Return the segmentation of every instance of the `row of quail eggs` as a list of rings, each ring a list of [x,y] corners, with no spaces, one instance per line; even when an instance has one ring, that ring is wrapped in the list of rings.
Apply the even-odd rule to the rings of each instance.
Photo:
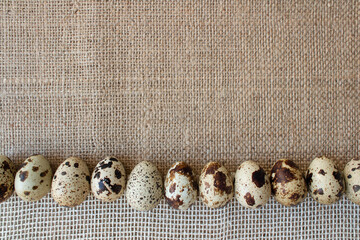
[[[0,202],[7,200],[12,194],[14,190],[19,197],[25,201],[38,201],[50,191],[54,200],[61,206],[73,207],[82,203],[88,197],[90,190],[96,198],[108,202],[114,201],[121,197],[126,189],[126,198],[131,207],[140,211],[148,211],[156,207],[163,197],[170,206],[176,209],[186,210],[196,201],[199,191],[202,202],[210,208],[217,208],[225,206],[228,201],[235,197],[242,206],[254,209],[265,205],[273,194],[276,200],[281,204],[287,206],[294,206],[303,201],[308,191],[314,200],[322,204],[332,204],[339,200],[344,192],[353,203],[360,205],[360,160],[352,160],[346,164],[343,172],[339,171],[333,160],[325,157],[315,158],[311,163],[305,175],[301,171],[293,161],[284,159],[279,160],[273,165],[270,175],[254,161],[245,161],[238,167],[234,176],[222,165],[217,162],[209,162],[202,170],[198,182],[190,166],[184,162],[175,162],[168,171],[164,183],[160,173],[156,166],[148,161],[140,162],[131,172],[126,183],[127,178],[123,164],[114,157],[107,157],[97,164],[91,176],[85,161],[75,157],[68,158],[60,165],[54,174],[47,159],[41,155],[35,155],[28,158],[21,164],[20,169],[16,172],[15,167],[11,160],[5,156],[0,155]]]

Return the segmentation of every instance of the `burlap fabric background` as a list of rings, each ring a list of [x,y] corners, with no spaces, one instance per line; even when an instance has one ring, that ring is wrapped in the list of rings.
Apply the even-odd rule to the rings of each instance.
[[[294,159],[304,171],[315,156],[326,155],[335,159],[342,168],[347,161],[359,155],[360,126],[359,25],[360,1],[83,1],[1,1],[0,50],[0,152],[7,155],[19,165],[27,156],[37,153],[45,155],[55,168],[66,158],[73,155],[84,158],[91,168],[106,155],[113,155],[122,159],[128,173],[140,160],[151,160],[164,173],[174,161],[183,160],[191,164],[198,174],[205,162],[217,159],[233,172],[243,160],[255,159],[268,170],[277,158]],[[279,205],[273,199],[263,208],[256,210],[246,210],[234,200],[223,208],[212,211],[198,201],[189,211],[174,211],[163,202],[151,212],[139,212],[131,210],[124,197],[113,203],[102,203],[91,196],[80,206],[70,209],[57,206],[49,195],[39,202],[25,203],[15,196],[0,205],[0,238],[5,239],[130,239],[360,239],[359,208],[344,197],[332,206],[319,205],[309,198],[297,207],[290,208]]]

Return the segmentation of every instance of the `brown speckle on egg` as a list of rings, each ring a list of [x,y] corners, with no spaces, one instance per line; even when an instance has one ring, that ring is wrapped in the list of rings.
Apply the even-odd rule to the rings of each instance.
[[[265,171],[261,168],[260,169],[252,173],[252,182],[259,188],[261,188],[265,183],[265,175],[266,175]]]
[[[22,182],[24,182],[27,178],[29,174],[29,172],[27,171],[20,171],[19,175],[21,183]]]
[[[244,197],[246,201],[249,206],[254,206],[255,205],[255,201],[253,197],[252,197],[250,193],[246,193]]]
[[[291,181],[296,179],[294,173],[293,175],[292,169],[282,167],[282,163],[281,162],[277,162],[273,168],[271,173],[275,173],[274,178],[272,178],[272,181],[276,181],[274,182],[285,184]]]
[[[222,172],[219,171],[215,173],[214,177],[214,181],[215,191],[217,191],[221,193],[224,192],[227,194],[231,194],[233,190],[233,186],[231,185],[228,186],[226,181],[228,176],[226,175]]]
[[[118,180],[119,179],[122,177],[122,174],[120,170],[116,169],[115,172],[115,176]]]
[[[298,193],[293,193],[289,198],[289,199],[296,201],[300,198],[300,195]]]
[[[171,193],[173,193],[176,189],[176,184],[174,183],[170,186],[169,191]]]
[[[122,190],[123,186],[122,185],[114,184],[112,185],[110,185],[111,190],[116,194],[117,194]],[[109,193],[108,194],[109,196]]]
[[[179,209],[183,204],[183,201],[179,198],[181,197],[180,195],[176,195],[176,197],[175,198],[171,198],[165,197],[165,199],[167,203],[168,204],[175,209]]]
[[[6,197],[5,197],[8,192],[8,186],[5,184],[1,184],[0,187],[0,202],[2,202],[6,200],[8,198]]]
[[[45,177],[48,173],[50,171],[46,170],[45,171],[40,173],[41,178],[42,177]]]
[[[105,186],[107,185],[105,185],[103,180],[100,180],[98,183],[97,193],[98,195],[104,192],[105,191],[109,192],[110,190]]]
[[[324,192],[322,188],[318,188],[320,189],[316,189],[312,192],[316,195],[317,194],[324,195]]]
[[[174,178],[176,173],[188,176],[192,176],[192,171],[191,167],[184,162],[178,162],[178,164],[177,164],[170,169],[170,174],[169,176],[171,180]]]
[[[11,169],[9,162],[5,161],[3,161],[2,164],[2,171],[6,171]],[[8,159],[7,156],[6,158]]]
[[[94,179],[99,179],[100,177],[100,172],[96,172],[93,176]]]
[[[353,190],[355,193],[359,191],[360,189],[360,185],[353,185]]]
[[[207,175],[211,174],[211,175],[215,174],[216,170],[217,170],[222,166],[219,163],[215,162],[210,162],[207,166],[207,168],[205,170],[205,175]]]

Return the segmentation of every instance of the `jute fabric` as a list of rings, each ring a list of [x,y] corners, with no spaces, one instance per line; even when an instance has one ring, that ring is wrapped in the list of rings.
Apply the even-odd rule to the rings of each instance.
[[[149,160],[157,165],[163,175],[174,161],[187,161],[198,174],[205,163],[212,160],[220,161],[232,172],[244,160],[255,160],[268,171],[278,158],[293,159],[304,172],[313,158],[323,155],[333,158],[342,169],[347,161],[359,156],[360,146],[360,49],[359,26],[360,1],[343,0],[335,1],[214,1],[210,0],[198,1],[38,1],[3,0],[0,4],[0,153],[8,156],[18,165],[30,155],[39,153],[48,158],[54,169],[69,156],[82,157],[92,170],[97,162],[109,154],[118,157],[124,164],[128,174],[141,160]],[[360,239],[360,207],[353,204],[344,197],[332,206],[319,205],[309,197],[297,207],[283,207],[272,198],[265,207],[255,210],[246,210],[234,199],[222,209],[211,210],[199,201],[187,211],[176,211],[167,206],[164,200],[151,212],[139,212],[132,210],[123,197],[112,203],[102,203],[91,196],[80,206],[73,208],[58,207],[49,194],[38,202],[28,204],[15,195],[0,205],[0,238],[5,239],[284,239]]]

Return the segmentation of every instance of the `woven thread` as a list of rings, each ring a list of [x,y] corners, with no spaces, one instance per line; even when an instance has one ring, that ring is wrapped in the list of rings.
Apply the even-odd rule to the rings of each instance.
[[[30,155],[40,153],[50,160],[54,169],[68,156],[77,156],[86,160],[91,169],[106,155],[113,155],[122,160],[128,174],[140,160],[149,160],[156,164],[164,175],[174,161],[185,160],[198,174],[204,164],[211,160],[220,161],[232,172],[242,161],[253,159],[269,170],[277,158],[293,159],[304,171],[313,158],[322,154],[334,159],[342,168],[349,159],[359,156],[360,82],[359,1],[207,1],[7,1],[0,1],[0,153],[9,156],[18,165]],[[272,199],[265,207],[255,211],[244,209],[233,199],[225,208],[213,210],[198,202],[186,212],[172,210],[163,202],[151,212],[136,212],[129,207],[124,197],[113,203],[102,203],[91,196],[82,205],[71,209],[58,207],[49,195],[37,203],[25,203],[15,196],[0,205],[0,238],[6,239],[105,239],[112,237],[121,239],[360,239],[359,208],[344,198],[332,206],[322,206],[307,198],[305,202],[293,208],[282,207]]]

